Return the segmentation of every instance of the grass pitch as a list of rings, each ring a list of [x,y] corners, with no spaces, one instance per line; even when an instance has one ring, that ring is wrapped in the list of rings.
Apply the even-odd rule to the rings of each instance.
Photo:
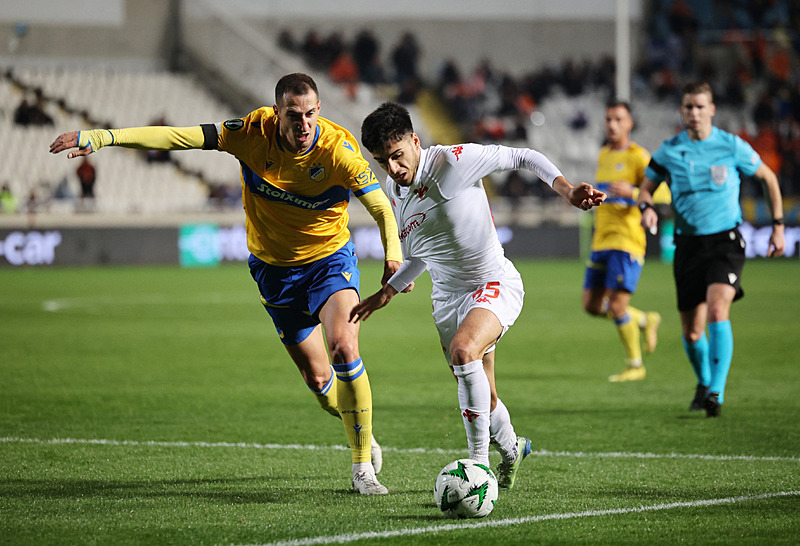
[[[434,476],[447,463],[467,453],[454,382],[443,360],[430,315],[429,282],[425,274],[412,294],[399,296],[361,326],[361,351],[373,385],[375,434],[385,448],[381,480],[390,490],[388,497],[366,498],[349,492],[349,455],[340,423],[320,410],[281,346],[244,265],[192,270],[162,267],[0,270],[0,544],[458,544],[475,541],[488,544],[587,543],[797,544],[800,533],[800,368],[797,364],[800,261],[749,260],[744,273],[745,298],[732,307],[735,353],[721,418],[687,411],[696,383],[683,351],[670,268],[653,260],[647,264],[633,305],[664,315],[657,352],[644,360],[649,375],[643,382],[610,384],[606,377],[621,370],[624,358],[613,324],[581,313],[582,265],[576,261],[518,261],[527,289],[524,313],[498,346],[497,386],[519,433],[532,437],[535,453],[524,462],[515,490],[502,492],[494,512],[485,520],[448,521],[437,512],[432,497]],[[362,293],[377,290],[380,265],[363,263]]]

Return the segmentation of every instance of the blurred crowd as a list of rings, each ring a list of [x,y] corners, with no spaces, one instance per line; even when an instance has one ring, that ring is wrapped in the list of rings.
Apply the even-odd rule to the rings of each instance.
[[[715,91],[715,100],[718,105],[747,112],[746,124],[738,133],[757,150],[764,160],[779,176],[784,196],[800,196],[800,80],[797,69],[800,57],[800,0],[653,0],[645,33],[648,37],[646,57],[636,71],[636,84],[662,99],[675,100],[682,84],[689,79],[702,79],[711,83]],[[761,191],[744,185],[743,192]]]
[[[31,94],[33,97],[25,96],[21,102],[14,111],[13,120],[16,125],[23,126],[50,126],[54,125],[54,120],[46,111],[46,101],[43,92],[41,88],[35,88]]]
[[[298,39],[288,30],[284,30],[279,34],[278,43],[283,49],[301,55],[310,67],[328,73],[332,81],[344,86],[354,93],[356,84],[361,83],[377,86],[382,85],[392,85],[397,87],[397,100],[406,104],[413,103],[422,84],[418,66],[420,54],[420,47],[413,33],[405,32],[392,47],[386,63],[380,53],[381,44],[371,31],[364,29],[359,32],[349,44],[340,33],[334,32],[324,38],[315,30],[310,30],[302,39]]]
[[[742,113],[740,127],[729,127],[753,145],[766,163],[778,174],[784,196],[800,198],[800,0],[648,0],[640,36],[632,39],[641,52],[631,80],[633,100],[649,99],[677,108],[680,87],[689,80],[702,79],[711,82],[719,109]],[[404,32],[392,43],[383,43],[366,27],[347,40],[339,31],[325,36],[315,29],[299,37],[284,29],[277,38],[280,47],[303,57],[310,67],[323,72],[355,98],[360,84],[384,88],[382,95],[412,105],[422,89],[438,95],[461,130],[463,140],[527,145],[530,127],[539,107],[555,94],[577,98],[589,92],[608,98],[615,97],[615,58],[608,56],[591,59],[566,59],[559,63],[543,63],[524,73],[512,75],[487,56],[471,67],[462,66],[453,58],[438,58],[436,74],[421,74],[419,64],[423,49],[413,32]],[[80,116],[96,127],[110,126],[108,121],[91,118],[91,113],[71,108],[65,98],[45,96],[40,88],[28,87],[9,70],[2,75],[25,94],[12,116],[18,128],[54,124],[47,108],[53,106]],[[542,185],[511,173],[498,190],[507,196],[535,196],[546,200],[553,192],[541,192]],[[96,175],[86,167],[79,195],[67,195],[92,203]],[[574,132],[587,128],[589,116],[600,115],[577,108],[568,124]],[[5,183],[0,195],[4,213],[23,206]],[[237,199],[223,186],[210,188],[211,202],[232,203]],[[752,184],[743,184],[743,196],[760,196],[760,190]],[[173,161],[167,154],[149,153],[147,161]],[[24,206],[31,210],[40,201],[32,194]],[[202,174],[175,165],[193,176]]]
[[[797,67],[800,56],[800,0],[650,0],[644,11],[648,18],[643,22],[644,54],[632,74],[632,95],[666,102],[677,107],[681,85],[691,80],[704,79],[712,84],[718,106],[748,112],[739,135],[748,140],[779,175],[784,196],[800,196],[800,79]],[[328,72],[330,78],[355,94],[356,84],[396,86],[396,101],[411,104],[422,88],[433,90],[443,99],[467,140],[478,142],[525,142],[532,114],[555,90],[574,98],[588,92],[598,92],[609,98],[615,97],[615,60],[608,56],[595,60],[565,60],[559,64],[544,64],[518,77],[496,67],[488,57],[467,70],[453,59],[441,58],[437,74],[425,81],[418,70],[421,47],[411,31],[402,35],[383,57],[379,40],[365,28],[349,42],[337,31],[326,37],[313,30],[298,40],[286,29],[280,34],[279,45],[300,55],[315,69]],[[576,132],[587,126],[586,113],[577,109],[570,125]]]

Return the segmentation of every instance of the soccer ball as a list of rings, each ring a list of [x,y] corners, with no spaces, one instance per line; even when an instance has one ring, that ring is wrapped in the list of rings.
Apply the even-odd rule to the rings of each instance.
[[[498,496],[498,485],[495,475],[489,467],[470,459],[459,459],[445,466],[437,476],[434,488],[434,500],[446,518],[479,518],[487,516],[493,509]]]

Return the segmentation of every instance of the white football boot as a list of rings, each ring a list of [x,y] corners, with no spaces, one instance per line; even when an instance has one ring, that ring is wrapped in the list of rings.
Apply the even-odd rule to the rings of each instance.
[[[365,495],[383,495],[388,494],[388,490],[386,487],[379,483],[375,475],[366,470],[360,470],[354,473],[352,483],[354,490],[360,494]]]

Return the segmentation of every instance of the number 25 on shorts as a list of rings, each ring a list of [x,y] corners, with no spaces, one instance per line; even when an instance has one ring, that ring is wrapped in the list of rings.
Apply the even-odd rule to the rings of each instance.
[[[489,299],[493,299],[499,297],[499,282],[489,282],[483,287],[474,292],[472,296],[473,300],[477,302],[486,301]]]

